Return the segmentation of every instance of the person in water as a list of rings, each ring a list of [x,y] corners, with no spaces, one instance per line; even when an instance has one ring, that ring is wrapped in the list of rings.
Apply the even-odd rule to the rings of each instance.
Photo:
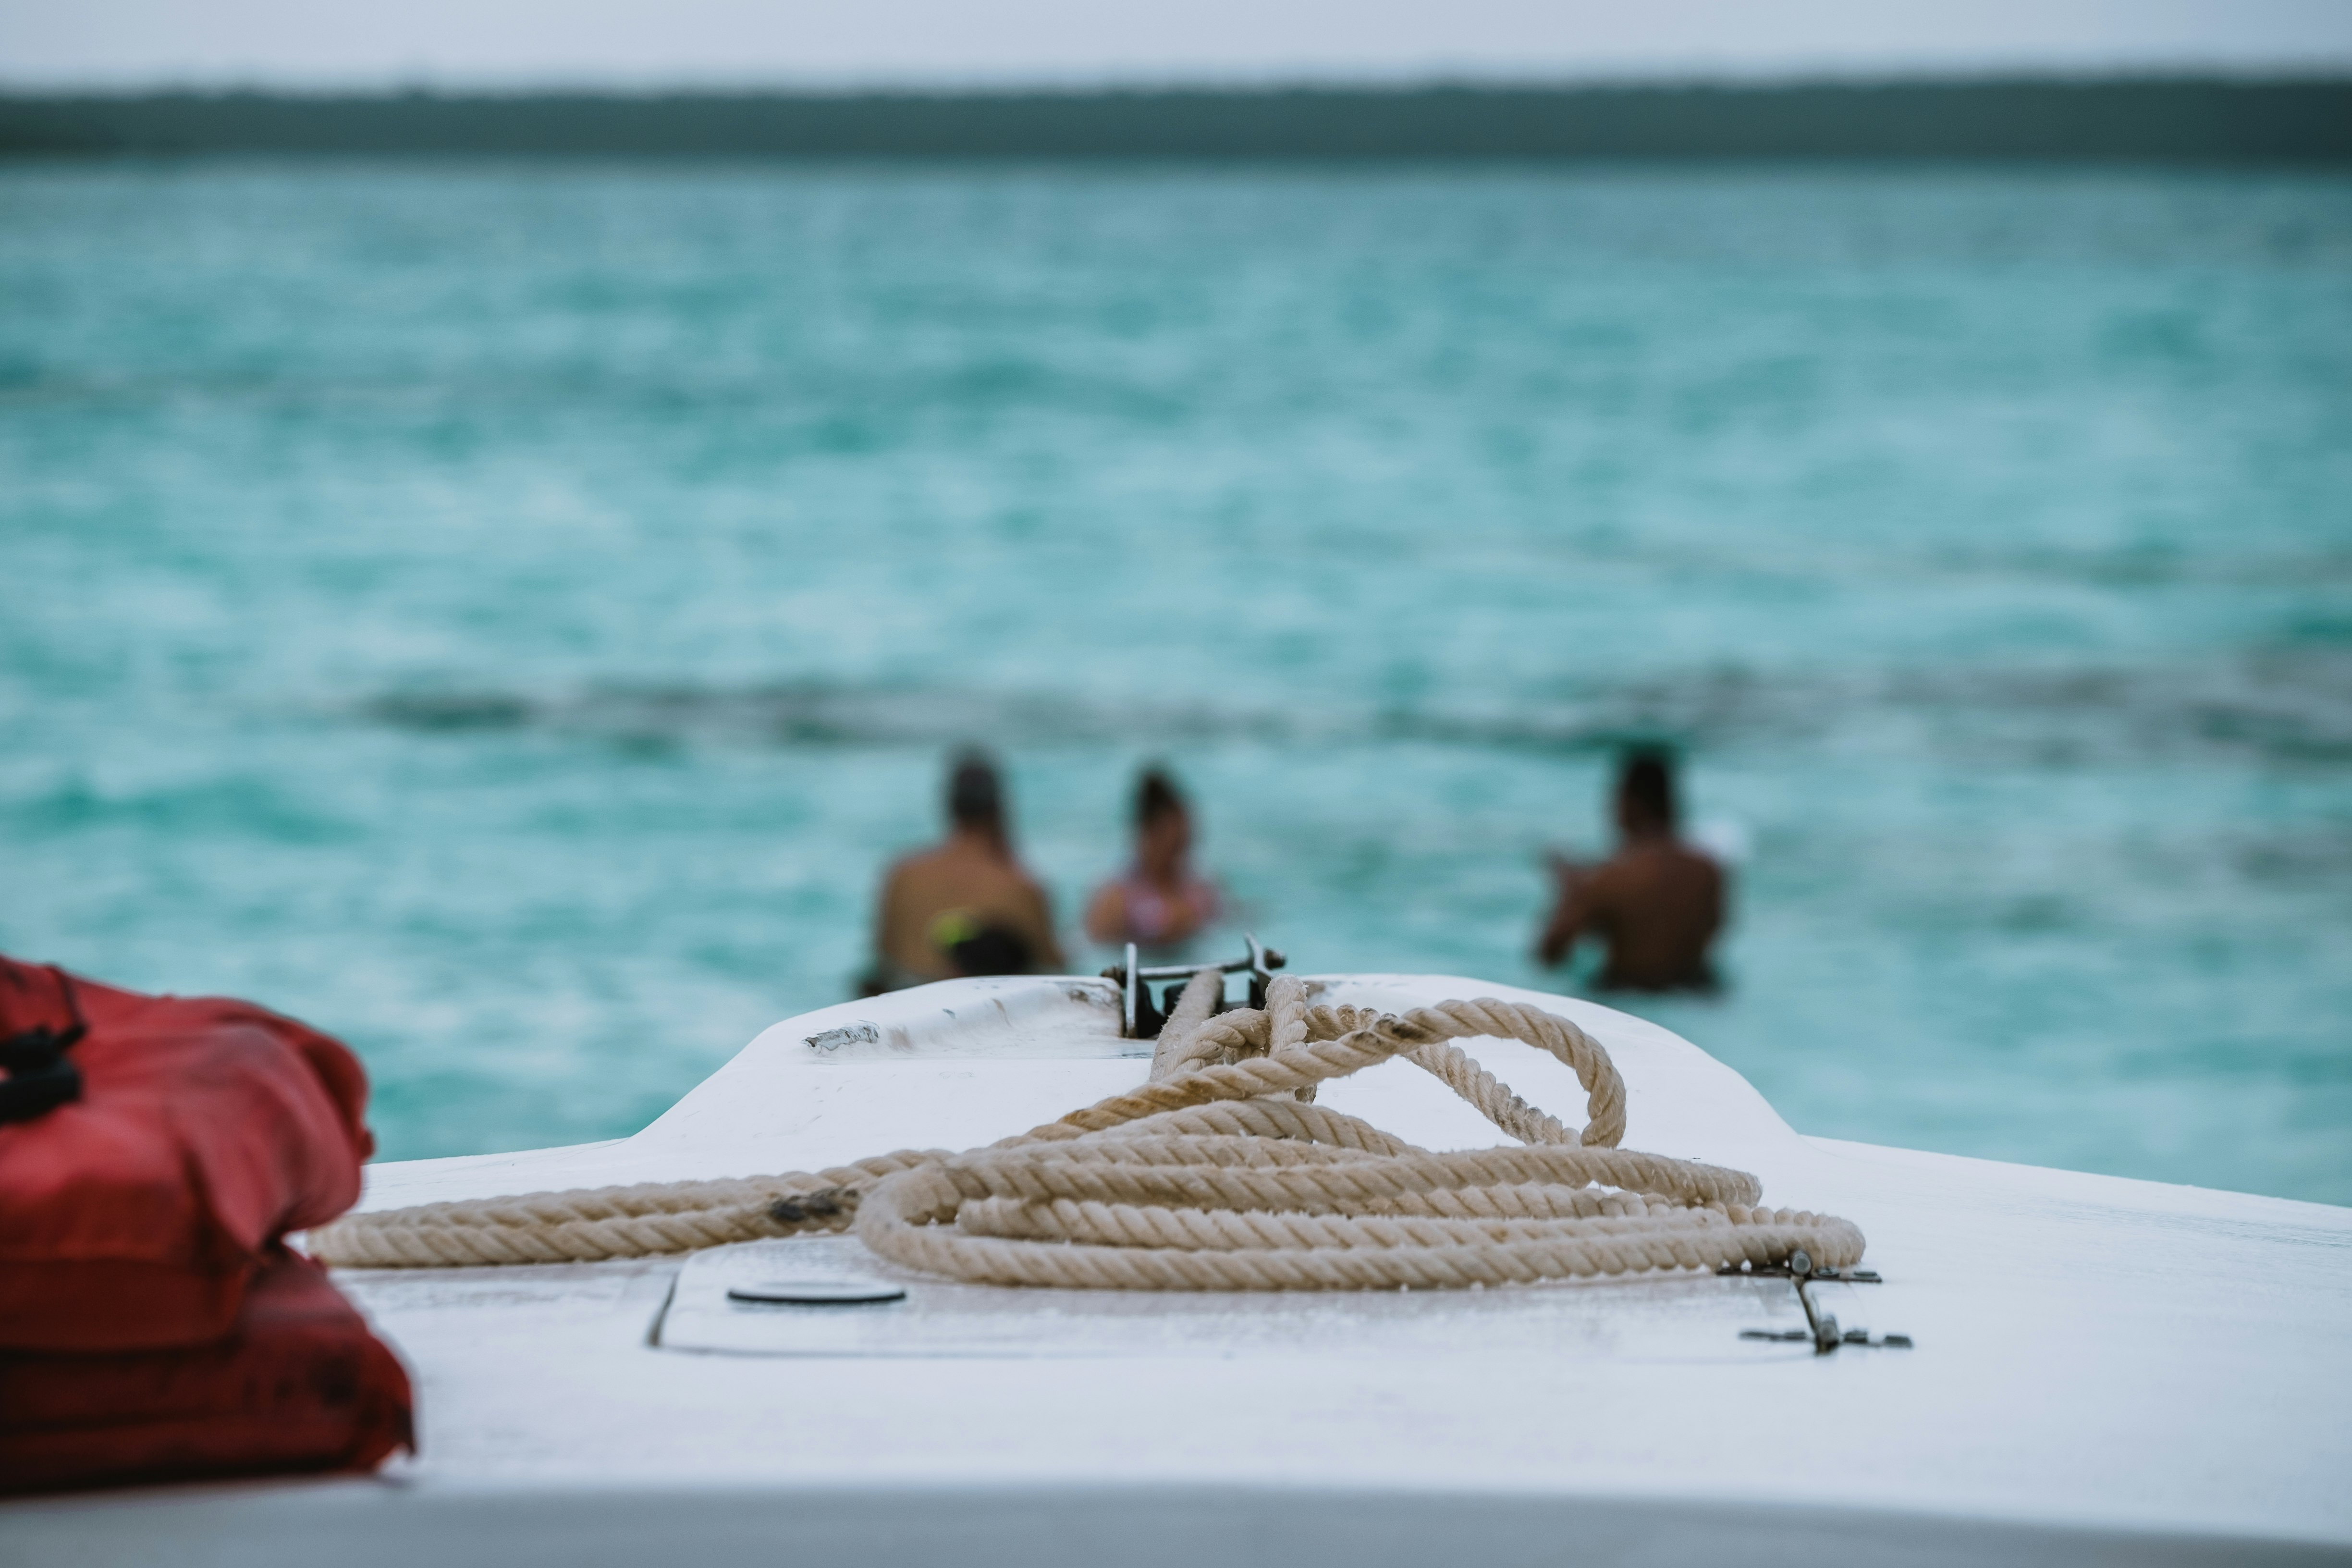
[[[1110,945],[1132,942],[1143,947],[1166,948],[1183,942],[1218,917],[1220,904],[1215,888],[1191,869],[1192,820],[1186,803],[1171,779],[1159,767],[1150,767],[1139,776],[1134,805],[1135,855],[1127,871],[1102,885],[1091,898],[1086,914],[1086,931],[1094,941]]]
[[[1063,965],[1046,892],[1019,862],[1011,846],[1001,776],[987,757],[974,751],[959,756],[950,772],[946,801],[950,828],[943,843],[900,858],[887,871],[878,902],[875,970],[864,984],[866,994],[947,978],[1059,971]]]
[[[1677,837],[1677,806],[1672,762],[1666,752],[1646,748],[1629,752],[1622,764],[1613,805],[1622,843],[1615,856],[1598,864],[1578,863],[1554,853],[1549,861],[1558,884],[1557,902],[1538,942],[1537,958],[1547,968],[1559,963],[1585,935],[1598,936],[1607,946],[1607,958],[1597,983],[1601,987],[1645,990],[1712,989],[1717,984],[1709,952],[1726,917],[1726,877],[1717,861]]]

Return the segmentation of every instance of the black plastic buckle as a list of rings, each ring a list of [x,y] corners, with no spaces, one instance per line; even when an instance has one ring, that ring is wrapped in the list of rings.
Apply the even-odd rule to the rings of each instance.
[[[79,1068],[64,1054],[87,1033],[79,1019],[60,1032],[45,1025],[0,1038],[0,1067],[7,1075],[0,1079],[0,1124],[31,1121],[80,1097],[84,1081]]]
[[[0,1037],[0,1124],[30,1121],[80,1098],[84,1085],[82,1073],[64,1054],[88,1033],[72,978],[57,966],[46,966],[57,982],[69,1021],[62,1029],[46,1023]]]

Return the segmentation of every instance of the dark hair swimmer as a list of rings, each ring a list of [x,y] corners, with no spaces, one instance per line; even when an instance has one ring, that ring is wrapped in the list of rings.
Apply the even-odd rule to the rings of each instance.
[[[1717,983],[1709,953],[1726,917],[1727,877],[1717,861],[1678,837],[1678,807],[1671,754],[1656,747],[1631,749],[1622,761],[1613,801],[1621,844],[1613,857],[1597,864],[1577,862],[1554,853],[1549,858],[1558,889],[1554,908],[1538,942],[1536,957],[1547,967],[1559,963],[1586,934],[1601,938],[1608,952],[1597,983],[1602,988],[1654,990],[1714,989]]]
[[[1039,883],[1020,865],[1012,846],[1001,774],[985,753],[968,750],[953,759],[944,796],[950,829],[943,842],[899,859],[887,871],[877,904],[875,969],[862,986],[866,994],[961,976],[1058,971],[1065,963],[1055,933],[1049,900]]]
[[[1089,936],[1100,943],[1135,942],[1144,947],[1164,948],[1181,943],[1216,919],[1221,904],[1215,887],[1192,871],[1189,860],[1193,831],[1190,811],[1175,783],[1161,767],[1148,766],[1139,778],[1134,806],[1134,859],[1127,870],[1099,887],[1089,900],[1085,921]]]

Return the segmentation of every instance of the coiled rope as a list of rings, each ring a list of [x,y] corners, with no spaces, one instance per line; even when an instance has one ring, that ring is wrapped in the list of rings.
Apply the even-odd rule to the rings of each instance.
[[[908,1267],[971,1282],[1062,1288],[1252,1290],[1466,1287],[1782,1260],[1801,1247],[1820,1264],[1844,1267],[1862,1258],[1864,1237],[1843,1218],[1759,1207],[1759,1183],[1748,1173],[1617,1148],[1625,1121],[1624,1083],[1602,1047],[1573,1024],[1536,1008],[1491,999],[1449,1002],[1393,1016],[1347,1006],[1307,1006],[1305,983],[1277,976],[1265,1007],[1211,1016],[1220,978],[1196,978],[1164,1028],[1146,1085],[980,1151],[898,1151],[827,1171],[732,1181],[652,1184],[435,1205],[349,1216],[308,1235],[312,1255],[337,1267],[405,1268],[594,1260],[849,1228],[876,1254]],[[1309,1103],[1316,1086],[1400,1056],[1433,1073],[1522,1145],[1442,1154],[1416,1148],[1360,1120]],[[1473,1036],[1518,1039],[1568,1064],[1589,1095],[1580,1134],[1525,1101],[1449,1040]]]

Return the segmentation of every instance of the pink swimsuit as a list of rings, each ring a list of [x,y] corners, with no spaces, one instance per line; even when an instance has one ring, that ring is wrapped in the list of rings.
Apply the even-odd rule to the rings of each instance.
[[[1160,891],[1139,870],[1131,869],[1120,882],[1128,936],[1141,944],[1164,941],[1175,921],[1176,901]],[[1199,913],[1201,924],[1207,924],[1216,917],[1219,900],[1213,886],[1195,877],[1185,882],[1181,895]]]

